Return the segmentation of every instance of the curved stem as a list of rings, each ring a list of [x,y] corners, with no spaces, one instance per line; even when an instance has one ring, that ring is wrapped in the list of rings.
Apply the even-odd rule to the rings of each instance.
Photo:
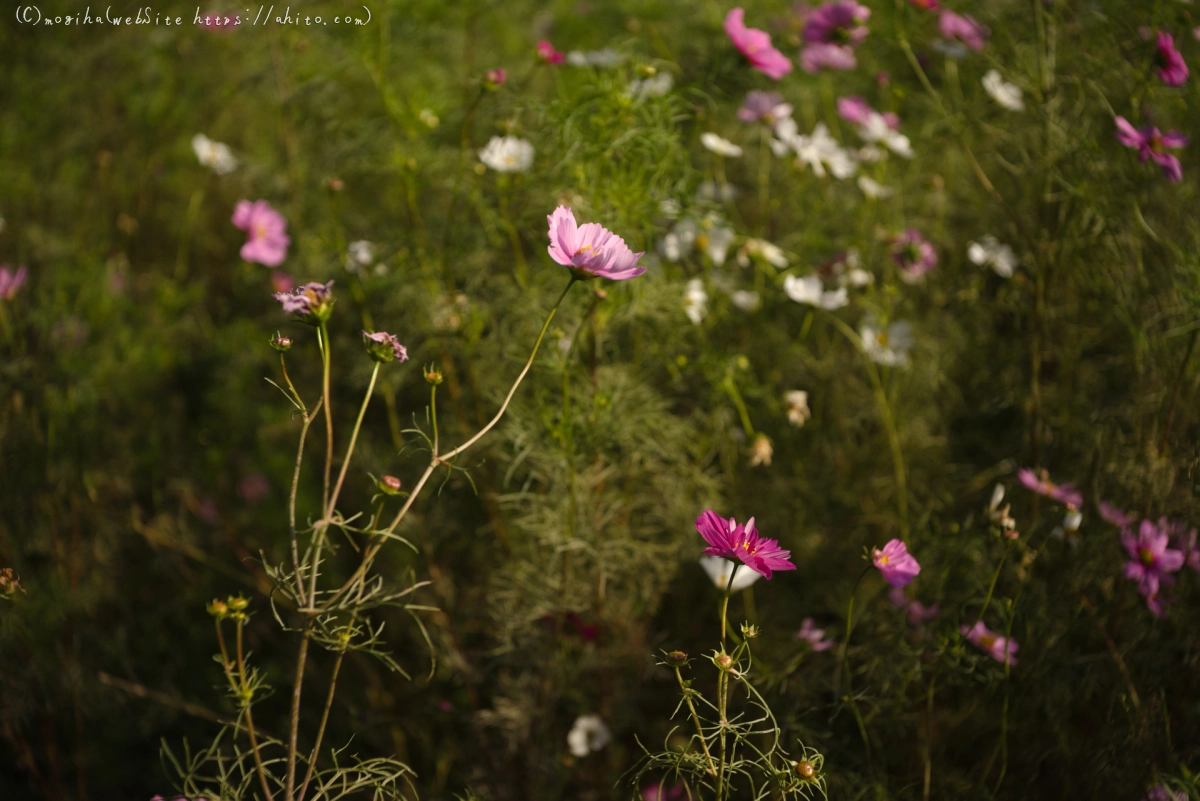
[[[303,581],[301,574],[296,527],[296,501],[304,447],[308,430],[314,417],[323,404],[323,399],[319,399],[317,405],[312,412],[303,411],[303,419],[291,489],[289,496],[289,528],[294,571],[296,580],[298,601],[302,607],[307,605]]]
[[[335,487],[326,508],[325,517],[327,522],[333,513],[344,482],[362,423],[374,389],[381,366],[381,362],[376,362],[363,403],[360,409]]]
[[[257,741],[255,726],[253,722],[251,697],[245,674],[243,642],[243,620],[238,620],[236,632],[236,655],[242,702],[245,710],[248,735],[257,770],[265,796],[266,801],[273,801],[273,795],[270,790]]]
[[[323,387],[324,413],[327,437],[325,466],[323,484],[323,507],[328,507],[333,451],[333,427],[331,415],[330,388],[330,344],[328,338],[328,331],[326,322],[321,322],[318,331],[318,340],[321,350],[323,369]]]
[[[868,566],[858,577],[852,589],[848,606],[845,638],[844,638],[841,657],[841,670],[845,680],[845,698],[849,703],[854,716],[864,744],[868,766],[870,766],[871,758],[871,748],[864,721],[858,709],[852,686],[852,676],[848,663],[848,646],[852,632],[854,603],[857,589],[862,579],[872,567]]]
[[[698,715],[694,706],[691,696],[691,691],[684,683],[679,666],[675,665],[675,672],[693,721],[696,727],[698,737],[709,765],[709,771],[711,775],[716,776],[717,772],[716,766],[709,750]]]
[[[989,607],[997,581],[1003,567],[1011,549],[1012,540],[1009,539],[1005,552],[992,577],[988,592],[978,616],[972,628],[980,622]]]
[[[438,455],[439,445],[439,432],[437,420],[436,403],[436,398],[437,384],[431,385],[431,394],[430,407],[432,419],[433,440],[432,451],[432,456],[436,459]]]

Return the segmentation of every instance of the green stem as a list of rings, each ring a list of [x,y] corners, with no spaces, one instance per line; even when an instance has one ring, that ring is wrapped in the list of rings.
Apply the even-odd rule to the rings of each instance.
[[[431,385],[431,398],[430,405],[432,424],[433,437],[432,454],[434,458],[437,458],[439,445],[439,434],[437,421],[436,404],[436,396],[437,384]]]
[[[717,769],[708,747],[703,731],[702,726],[692,700],[691,695],[691,691],[685,684],[682,678],[681,672],[679,667],[675,665],[675,672],[693,721],[696,727],[697,734],[708,762],[710,775],[717,776]]]
[[[330,344],[328,338],[328,331],[326,322],[321,322],[318,329],[318,341],[321,351],[323,367],[323,398],[325,403],[324,414],[326,425],[327,439],[326,456],[323,483],[323,507],[328,508],[333,452],[333,429],[331,413],[330,390]]]
[[[845,684],[845,693],[844,697],[849,703],[854,716],[865,747],[866,757],[869,769],[871,760],[871,748],[864,721],[858,708],[852,686],[852,676],[848,663],[848,647],[853,627],[853,615],[854,605],[857,588],[871,567],[869,564],[858,577],[852,589],[849,601],[846,622],[846,632],[842,647],[841,660],[841,672],[844,676]]]
[[[980,622],[989,607],[997,581],[1003,567],[1011,549],[1012,541],[1009,539],[1005,552],[992,577],[990,585],[982,607],[976,620],[972,628]]]

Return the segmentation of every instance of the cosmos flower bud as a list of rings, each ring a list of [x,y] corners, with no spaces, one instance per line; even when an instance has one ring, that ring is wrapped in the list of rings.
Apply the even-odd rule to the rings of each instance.
[[[815,777],[816,771],[815,766],[810,762],[805,760],[796,763],[796,770],[799,776],[805,780],[811,780]]]
[[[333,177],[328,180],[327,185],[330,191],[339,192],[344,189],[344,183],[341,178]]]
[[[293,344],[293,340],[289,337],[283,336],[277,331],[276,334],[271,338],[270,343],[273,348],[281,353],[290,350]]]
[[[402,484],[401,480],[393,476],[385,475],[378,480],[377,485],[380,491],[389,495],[396,495],[400,492]]]
[[[223,601],[215,599],[207,606],[207,612],[218,620],[223,619],[227,616],[229,610],[227,604]]]
[[[484,87],[490,91],[494,91],[506,83],[507,77],[506,71],[502,69],[494,69],[485,72],[484,81]]]
[[[716,655],[713,660],[715,665],[722,670],[730,670],[733,665],[733,661],[731,655],[724,653]]]
[[[746,640],[758,638],[760,634],[760,630],[756,625],[745,623],[741,624],[741,633]]]
[[[670,664],[676,666],[682,665],[687,662],[688,657],[685,652],[678,650],[673,650],[665,655],[666,661]]]
[[[424,376],[425,380],[430,384],[435,386],[440,385],[443,381],[443,375],[441,371],[435,367],[431,366],[425,369]]]
[[[229,609],[235,612],[242,612],[248,607],[249,601],[243,597],[239,596],[234,597],[230,596],[227,601]]]

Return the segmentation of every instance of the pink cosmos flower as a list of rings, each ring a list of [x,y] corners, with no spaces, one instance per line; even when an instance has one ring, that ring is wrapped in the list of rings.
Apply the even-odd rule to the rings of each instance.
[[[279,293],[288,293],[292,291],[295,285],[293,277],[281,271],[277,270],[272,272],[271,279],[271,283],[274,290]]]
[[[1100,501],[1097,505],[1098,512],[1103,520],[1115,526],[1122,528],[1132,523],[1136,518],[1110,503],[1106,501]]]
[[[783,102],[783,97],[779,93],[754,90],[748,93],[741,108],[737,112],[738,119],[748,123],[761,122],[772,125],[781,120],[790,117],[792,112],[792,106]]]
[[[982,621],[978,621],[971,627],[964,626],[960,627],[960,634],[973,644],[989,654],[994,660],[1014,666],[1018,663],[1014,655],[1020,648],[1014,640],[999,635],[990,631]]]
[[[235,226],[248,232],[248,237],[240,252],[241,257],[246,261],[259,263],[271,267],[278,266],[285,258],[290,241],[286,234],[286,221],[280,213],[272,208],[266,200],[259,200],[253,203],[243,199],[236,205],[232,220]]]
[[[565,57],[563,53],[556,50],[552,44],[547,40],[540,40],[537,44],[537,50],[538,58],[545,63],[550,64],[559,64],[563,62]]]
[[[879,569],[884,579],[894,587],[903,587],[909,584],[920,571],[920,566],[916,559],[908,553],[905,543],[898,539],[891,539],[882,550],[874,549],[872,553],[872,560],[875,567]]]
[[[827,650],[834,645],[834,639],[825,637],[825,630],[816,628],[812,617],[807,617],[802,620],[801,629],[795,634],[795,638],[807,641],[810,645],[813,651],[819,652]]]
[[[901,235],[894,238],[892,246],[893,259],[902,271],[902,277],[910,283],[915,281],[928,272],[936,267],[938,260],[936,251],[932,244],[925,240],[919,232],[914,229],[908,229]]]
[[[939,613],[939,607],[936,603],[927,607],[919,602],[908,598],[903,587],[894,587],[889,592],[888,597],[893,606],[905,613],[909,624],[913,626],[919,626],[923,623],[936,618]]]
[[[854,125],[865,126],[870,122],[872,115],[877,113],[862,97],[856,96],[837,98],[837,109],[838,115]],[[900,120],[895,113],[888,112],[880,114],[889,129],[898,130]]]
[[[507,79],[507,75],[506,70],[502,69],[485,70],[484,79],[485,86],[490,89],[495,89],[505,84]]]
[[[1157,74],[1167,86],[1176,87],[1181,86],[1187,79],[1189,72],[1188,68],[1180,52],[1175,48],[1172,35],[1160,30],[1157,37],[1157,52],[1155,61],[1158,66]]]
[[[1197,542],[1198,533],[1196,528],[1189,528],[1189,524],[1185,520],[1161,517],[1158,522],[1159,531],[1167,534],[1169,538],[1178,548],[1184,554],[1185,564],[1200,573],[1200,547]]]
[[[871,15],[870,9],[852,0],[837,0],[821,5],[808,16],[803,32],[803,40],[809,44],[832,44],[858,47],[869,33],[865,24]]]
[[[908,0],[912,5],[923,10],[937,10],[941,8],[941,6],[938,0]]]
[[[571,269],[573,275],[582,281],[597,276],[615,280],[626,280],[643,274],[647,269],[638,265],[638,261],[644,252],[632,253],[622,239],[595,222],[578,226],[571,208],[560,206],[548,218],[550,244],[547,251],[554,261]]]
[[[784,571],[797,569],[790,561],[790,552],[779,548],[777,540],[760,538],[755,528],[753,516],[744,526],[738,525],[734,518],[724,519],[711,510],[707,510],[697,517],[696,529],[710,546],[705,549],[706,555],[738,560],[769,580],[775,571]]]
[[[665,787],[665,780],[658,783],[646,786],[642,791],[642,797],[643,801],[681,801],[688,798],[686,786],[682,783],[677,783],[669,787]]]
[[[792,71],[793,66],[790,60],[771,45],[770,35],[759,29],[747,28],[744,23],[744,9],[737,7],[730,10],[724,20],[724,28],[736,48],[747,57],[754,68],[773,79],[778,80],[784,75]]]
[[[1151,788],[1144,797],[1142,801],[1188,801],[1188,797],[1186,793],[1173,791],[1164,785],[1159,784]]]
[[[12,301],[17,293],[25,282],[27,278],[28,271],[26,266],[21,266],[14,271],[10,271],[9,266],[0,266],[0,297],[5,300]]]
[[[1057,485],[1050,481],[1046,470],[1041,470],[1036,473],[1030,469],[1020,469],[1018,473],[1018,479],[1023,486],[1041,495],[1054,499],[1073,509],[1081,508],[1083,503],[1082,495],[1077,491],[1071,483]]]
[[[1170,574],[1181,570],[1185,560],[1183,551],[1168,548],[1169,536],[1165,531],[1161,531],[1150,520],[1142,520],[1136,537],[1129,528],[1121,533],[1122,544],[1131,558],[1125,565],[1124,574],[1127,578],[1138,581],[1140,592],[1149,599],[1157,596],[1160,584],[1174,584],[1174,579]]]
[[[814,74],[823,69],[837,70],[842,71],[854,69],[857,63],[853,48],[847,45],[825,44],[809,44],[802,49],[800,55],[801,68],[807,73]]]
[[[948,10],[942,10],[939,21],[939,31],[942,37],[948,40],[957,40],[967,47],[977,52],[982,50],[985,45],[985,40],[989,35],[988,29],[980,24],[970,15],[960,15]]]
[[[1165,148],[1179,149],[1187,145],[1188,139],[1177,131],[1171,131],[1163,135],[1156,126],[1136,129],[1124,118],[1119,116],[1115,118],[1118,139],[1124,146],[1139,150],[1139,160],[1144,163],[1150,158],[1154,159],[1171,182],[1179,182],[1182,178],[1182,169],[1178,157],[1165,152]]]
[[[398,339],[395,335],[385,332],[378,332],[370,333],[364,330],[362,333],[369,355],[375,360],[382,363],[387,363],[393,361],[403,362],[408,360],[407,349]]]
[[[284,313],[296,314],[301,317],[307,317],[315,313],[317,319],[327,319],[328,314],[332,307],[333,301],[331,289],[335,281],[331,280],[325,285],[318,282],[311,282],[289,293],[277,292],[273,297],[282,304]]]

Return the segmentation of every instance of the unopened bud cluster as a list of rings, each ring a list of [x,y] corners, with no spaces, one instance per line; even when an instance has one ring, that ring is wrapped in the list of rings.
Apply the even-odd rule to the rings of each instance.
[[[225,601],[215,599],[207,605],[207,612],[219,621],[228,619],[240,622],[246,619],[245,611],[248,607],[250,601],[240,596],[230,596]]]

